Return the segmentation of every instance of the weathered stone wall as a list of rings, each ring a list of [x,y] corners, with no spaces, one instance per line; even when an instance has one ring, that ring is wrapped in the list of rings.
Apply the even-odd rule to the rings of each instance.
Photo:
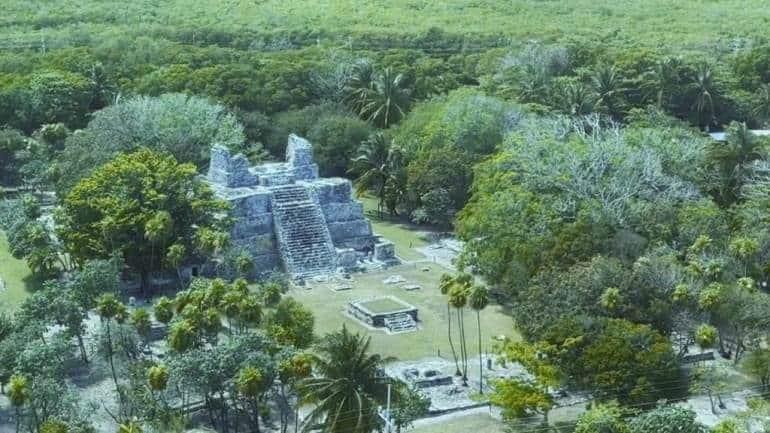
[[[352,185],[349,180],[340,178],[328,178],[309,183],[313,189],[324,214],[334,244],[339,248],[351,248],[371,251],[374,245],[374,239],[370,223],[364,216],[362,204],[353,198]]]
[[[245,156],[239,154],[232,157],[230,151],[226,147],[219,145],[214,145],[211,150],[211,156],[208,177],[210,181],[221,185],[233,188],[258,185],[258,178],[249,171],[249,163]]]
[[[279,267],[282,260],[280,250],[282,243],[278,239],[279,229],[273,207],[273,203],[277,197],[293,187],[306,192],[315,212],[320,212],[319,220],[334,246],[343,253],[344,258],[339,265],[353,268],[357,259],[374,253],[376,239],[372,232],[371,225],[365,217],[362,204],[353,197],[351,181],[340,178],[318,179],[318,167],[313,161],[312,146],[308,141],[292,134],[288,141],[286,162],[268,163],[250,168],[247,159],[241,155],[232,156],[227,148],[217,145],[211,149],[211,161],[207,179],[218,196],[230,202],[234,221],[231,233],[232,245],[245,249],[252,255],[256,270],[262,271]],[[330,249],[330,255],[336,255],[335,248]]]
[[[312,180],[318,178],[318,166],[314,163],[313,158],[312,144],[305,139],[294,134],[289,134],[288,143],[286,151],[286,161],[288,165],[292,167],[295,179],[300,180]]]

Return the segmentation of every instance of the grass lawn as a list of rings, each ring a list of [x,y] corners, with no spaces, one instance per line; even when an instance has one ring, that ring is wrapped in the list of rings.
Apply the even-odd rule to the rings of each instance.
[[[429,243],[423,234],[430,229],[409,223],[405,218],[393,217],[384,212],[380,216],[377,211],[377,199],[370,196],[358,198],[363,204],[366,217],[371,221],[374,232],[384,237],[395,245],[396,254],[403,259],[408,261],[425,259],[424,255],[414,249],[425,246]]]
[[[9,311],[15,309],[28,295],[28,285],[32,283],[32,274],[24,260],[18,260],[11,256],[7,240],[5,234],[0,231],[0,279],[4,280],[5,289],[0,292],[0,311]]]
[[[396,311],[403,310],[406,306],[396,301],[389,298],[385,298],[379,299],[362,303],[361,306],[365,308],[371,312],[376,314]]]
[[[439,277],[446,270],[435,264],[404,264],[381,271],[353,275],[353,289],[335,292],[331,283],[308,283],[312,289],[296,288],[289,293],[314,312],[316,319],[316,333],[320,335],[339,329],[344,324],[351,330],[372,336],[372,350],[384,356],[405,360],[415,360],[440,354],[444,357],[452,357],[447,335],[447,314],[446,301],[437,288]],[[368,329],[359,322],[343,314],[349,302],[355,300],[374,300],[388,295],[392,295],[418,308],[419,330],[390,336],[383,331]],[[483,351],[490,351],[492,343],[491,337],[503,334],[515,338],[520,338],[515,332],[513,321],[502,306],[492,304],[481,313]],[[468,309],[465,313],[466,336],[471,357],[478,353],[476,314]],[[382,281],[390,275],[402,275],[408,283],[421,285],[421,290],[407,291],[397,285],[386,285]],[[457,345],[456,317],[453,313],[453,334]],[[430,269],[426,273],[423,268]]]

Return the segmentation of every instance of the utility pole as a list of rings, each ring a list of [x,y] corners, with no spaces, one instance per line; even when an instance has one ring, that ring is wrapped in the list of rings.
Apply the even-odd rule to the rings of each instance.
[[[391,416],[391,390],[392,386],[390,382],[387,385],[387,397],[386,410],[384,411],[380,410],[379,415],[385,423],[385,433],[392,433],[395,431],[395,427],[393,424],[393,420]]]

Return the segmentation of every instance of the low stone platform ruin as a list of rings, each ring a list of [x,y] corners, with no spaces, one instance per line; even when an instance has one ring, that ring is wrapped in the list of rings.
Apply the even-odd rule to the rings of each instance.
[[[353,197],[351,181],[341,178],[318,178],[318,166],[312,160],[312,145],[306,140],[293,134],[289,136],[285,162],[264,164],[250,167],[247,159],[241,154],[233,156],[227,148],[216,145],[212,148],[210,164],[207,180],[217,196],[230,202],[235,222],[231,232],[231,240],[235,246],[246,249],[252,256],[256,274],[281,267],[293,278],[303,278],[335,272],[339,268],[352,269],[363,259],[376,260],[389,263],[395,260],[392,243],[380,240],[372,231],[371,224],[364,216],[362,204]]]
[[[384,328],[391,333],[397,333],[413,331],[417,329],[418,315],[418,309],[415,307],[399,299],[391,296],[367,300],[359,300],[350,302],[348,306],[348,313],[352,316],[371,327],[378,328]]]

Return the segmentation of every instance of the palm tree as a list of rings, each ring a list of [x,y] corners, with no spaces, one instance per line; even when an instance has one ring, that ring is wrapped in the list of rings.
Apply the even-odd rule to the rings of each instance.
[[[113,319],[120,323],[124,321],[127,313],[124,305],[117,299],[113,293],[105,293],[98,299],[96,310],[99,315],[106,332],[105,350],[104,354],[107,358],[116,390],[122,405],[123,399],[114,363],[114,343],[113,343],[111,322]]]
[[[381,132],[376,132],[366,140],[362,142],[358,150],[359,154],[352,161],[352,166],[349,172],[358,174],[356,181],[356,193],[360,196],[370,189],[374,189],[379,200],[378,205],[378,213],[381,214],[385,190],[388,179],[390,175],[388,165],[390,146],[389,142],[385,135]]]
[[[748,175],[750,165],[753,161],[765,158],[761,141],[756,139],[745,123],[732,122],[727,129],[727,140],[723,142],[713,142],[707,150],[706,155],[710,165],[717,171],[717,184],[713,193],[720,204],[725,207],[729,206],[737,201],[744,181]]]
[[[460,376],[461,373],[455,348],[452,337],[452,322],[451,318],[452,316],[449,302],[447,302],[447,320],[448,338],[453,357],[456,367],[456,376]],[[440,277],[439,288],[442,295],[447,296],[451,290],[455,282],[453,277],[448,274],[444,274]]]
[[[770,84],[766,83],[759,87],[756,93],[756,97],[753,109],[752,110],[752,114],[762,126],[766,124],[770,118]]]
[[[681,59],[673,57],[668,57],[656,63],[644,76],[641,87],[645,94],[644,98],[649,100],[650,96],[654,98],[656,105],[659,109],[663,109],[667,104],[680,80]]]
[[[21,408],[27,403],[29,396],[29,388],[27,379],[25,377],[18,375],[12,375],[9,381],[9,387],[8,398],[15,409],[16,427],[16,433],[19,433],[21,422]]]
[[[168,237],[171,233],[173,225],[170,213],[163,211],[158,212],[145,223],[144,232],[144,236],[151,244],[150,262],[148,268],[150,269],[154,269],[155,257],[155,252],[156,246],[161,245]],[[143,291],[145,287],[144,275],[143,274],[142,287]]]
[[[361,62],[354,66],[353,77],[350,82],[349,99],[353,109],[364,119],[380,127],[385,128],[398,121],[404,116],[410,100],[410,90],[406,88],[406,80],[403,74],[394,72],[392,68],[385,68],[381,73],[375,74],[370,62]]]
[[[580,82],[571,81],[559,87],[559,96],[562,111],[573,116],[582,116],[594,112],[597,103],[597,99],[596,95],[591,88]]]
[[[468,297],[468,287],[460,281],[458,281],[459,276],[454,280],[456,281],[449,293],[449,304],[456,309],[458,322],[458,326],[460,334],[460,349],[463,368],[462,374],[463,384],[467,387],[467,368],[468,358],[465,335],[464,322],[464,309],[467,305]]]
[[[615,67],[611,65],[601,65],[594,73],[591,77],[591,84],[597,96],[597,106],[603,109],[609,116],[616,117],[620,115],[621,105],[619,98],[626,89],[623,86],[623,81]]]
[[[694,101],[692,107],[696,112],[698,116],[698,124],[701,126],[707,126],[713,122],[714,118],[714,101],[716,89],[715,83],[711,67],[706,63],[701,63],[697,70],[693,81],[690,86],[695,95]],[[703,117],[704,113],[709,113],[705,123]]]
[[[303,428],[305,432],[313,430],[318,422],[323,424],[323,431],[329,433],[369,433],[378,427],[377,406],[384,402],[387,388],[378,373],[382,361],[379,355],[369,353],[370,338],[351,333],[343,326],[342,330],[328,334],[318,343],[317,354],[313,359],[316,376],[301,380],[298,385],[298,390],[304,401],[315,403],[315,407],[306,418]]]
[[[485,287],[478,285],[474,285],[469,294],[468,305],[476,312],[477,318],[478,337],[479,359],[479,390],[482,395],[483,393],[483,370],[482,345],[480,314],[481,310],[485,309],[489,303],[489,298],[487,289]]]

